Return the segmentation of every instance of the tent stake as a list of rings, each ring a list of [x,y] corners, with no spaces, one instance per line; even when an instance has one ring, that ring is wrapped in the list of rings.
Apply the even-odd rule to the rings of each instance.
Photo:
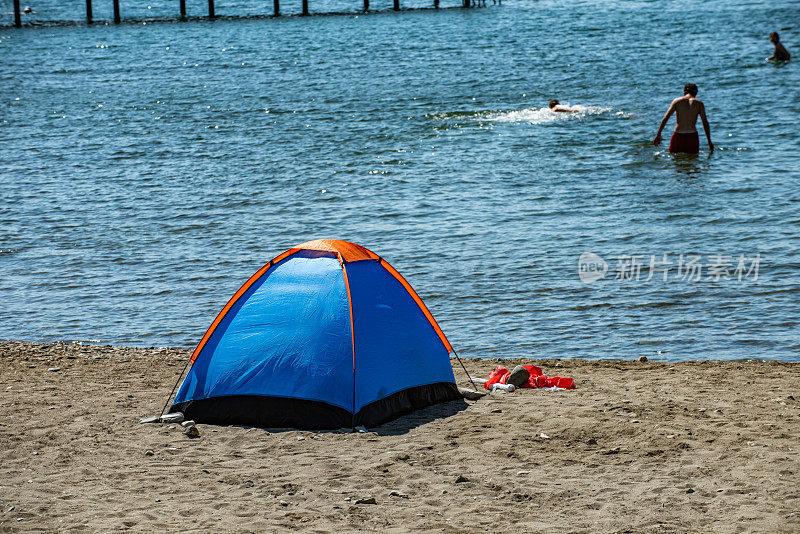
[[[455,350],[453,348],[453,352],[456,357],[461,365],[470,382],[473,386],[474,389],[477,393],[477,387],[465,367],[462,361]]]
[[[167,399],[167,400],[159,415],[159,419],[163,415],[172,396],[189,364],[191,362],[191,358],[189,358],[186,363],[184,367],[179,375],[173,388]]]

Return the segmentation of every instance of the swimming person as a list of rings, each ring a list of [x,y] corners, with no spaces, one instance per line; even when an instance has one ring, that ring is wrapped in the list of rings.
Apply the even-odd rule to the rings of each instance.
[[[770,41],[774,44],[774,52],[772,56],[765,59],[769,60],[784,61],[789,61],[791,56],[787,49],[780,42],[780,38],[778,32],[772,32],[769,36]]]
[[[660,124],[658,131],[653,141],[654,146],[658,146],[662,140],[661,133],[674,111],[676,115],[676,126],[670,142],[669,152],[674,153],[678,152],[682,153],[695,154],[699,153],[699,137],[696,128],[696,122],[699,115],[703,125],[709,148],[709,152],[713,152],[714,146],[710,137],[710,127],[706,117],[704,105],[696,96],[698,89],[695,84],[687,83],[684,88],[684,96],[673,100]]]
[[[549,109],[554,112],[560,112],[577,113],[580,111],[576,110],[561,108],[555,107],[559,105],[559,101],[555,99],[554,99],[550,101],[549,105]]]

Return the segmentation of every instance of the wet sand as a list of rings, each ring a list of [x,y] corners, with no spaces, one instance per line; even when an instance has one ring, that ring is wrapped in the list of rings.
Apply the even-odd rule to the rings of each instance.
[[[574,377],[575,391],[527,390],[431,407],[365,433],[316,432],[199,425],[200,438],[187,439],[175,425],[139,424],[139,418],[158,414],[190,352],[185,350],[25,343],[0,341],[0,532],[82,531],[334,531],[535,532],[555,529],[576,532],[799,532],[800,524],[800,364],[769,362],[707,362],[669,363],[567,360],[524,360],[542,367],[546,374]],[[473,376],[486,376],[498,360],[464,361]],[[466,384],[464,373],[454,360],[459,385]],[[376,504],[356,504],[356,500],[372,497]],[[523,361],[504,360],[507,367]]]

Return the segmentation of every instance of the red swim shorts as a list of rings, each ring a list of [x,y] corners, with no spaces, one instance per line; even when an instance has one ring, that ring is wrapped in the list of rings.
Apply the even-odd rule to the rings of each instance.
[[[687,133],[677,133],[677,132],[672,135],[669,148],[669,153],[678,153],[699,154],[699,137],[697,132]]]

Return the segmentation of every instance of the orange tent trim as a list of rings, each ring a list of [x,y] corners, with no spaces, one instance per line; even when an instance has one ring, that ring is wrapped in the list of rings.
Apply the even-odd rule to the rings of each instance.
[[[379,256],[366,248],[357,244],[342,240],[328,239],[320,239],[307,242],[297,246],[296,249],[314,250],[330,252],[334,252],[345,262],[351,262],[370,259],[374,260],[378,260]]]

